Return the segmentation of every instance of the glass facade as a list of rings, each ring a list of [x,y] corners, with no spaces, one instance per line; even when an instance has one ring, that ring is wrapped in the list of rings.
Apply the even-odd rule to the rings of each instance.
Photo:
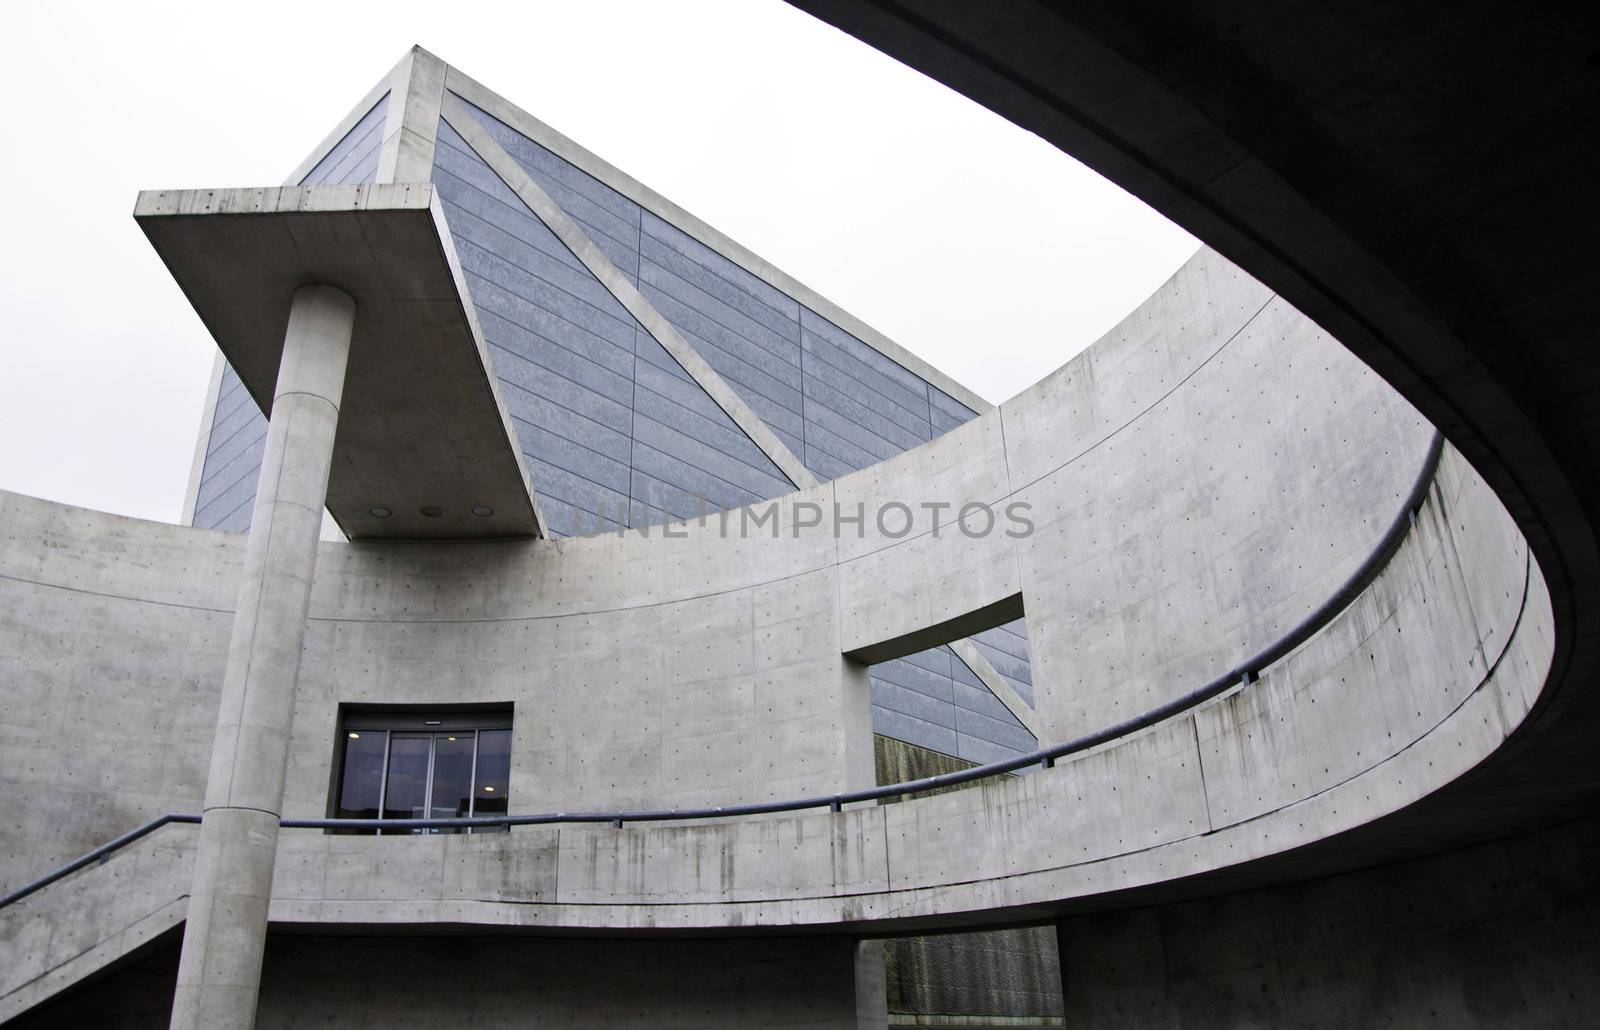
[[[403,819],[448,818],[504,814],[508,811],[510,740],[509,714],[465,715],[388,715],[361,713],[347,716],[343,723],[339,782],[335,791],[335,817]],[[449,829],[389,831],[451,833],[460,831]],[[504,828],[478,828],[466,832],[504,832]],[[366,833],[382,831],[349,830],[341,832]]]

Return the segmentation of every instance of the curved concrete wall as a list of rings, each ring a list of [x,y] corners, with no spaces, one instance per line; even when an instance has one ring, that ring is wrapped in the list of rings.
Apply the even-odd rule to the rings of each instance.
[[[627,932],[846,926],[870,932],[1026,920],[1099,896],[1151,887],[1303,848],[1392,813],[1459,778],[1504,741],[1539,695],[1551,652],[1549,600],[1514,527],[1488,489],[1451,452],[1416,527],[1387,569],[1330,627],[1253,683],[1182,716],[1042,772],[896,805],[696,826],[521,828],[508,837],[442,837],[407,842],[404,855],[383,839],[287,835],[275,891],[273,919],[287,923],[457,924]],[[1463,562],[1468,536],[1481,547]]]
[[[203,794],[225,656],[242,565],[243,539],[235,535],[126,519],[0,492],[0,754],[0,881],[8,889],[154,817],[176,809],[194,810]]]
[[[1431,434],[1415,413],[1323,333],[1221,259],[1203,253],[1100,344],[1006,405],[903,456],[785,500],[778,531],[725,539],[716,520],[677,533],[522,544],[323,546],[300,682],[285,813],[324,815],[340,702],[514,703],[512,810],[720,804],[864,786],[872,780],[865,668],[846,658],[1021,595],[1027,610],[1041,714],[1057,740],[1106,724],[1189,690],[1272,642],[1323,601],[1373,549],[1418,474]],[[527,828],[503,837],[359,838],[285,834],[273,918],[293,922],[449,922],[626,929],[783,925],[900,927],[999,921],[1075,898],[1198,874],[1312,842],[1400,808],[1468,769],[1497,746],[1537,696],[1551,648],[1548,601],[1515,528],[1475,475],[1448,453],[1422,520],[1383,575],[1325,631],[1250,687],[1044,773],[900,805],[705,826]],[[197,807],[238,559],[237,539],[9,498],[0,579],[7,739],[33,738],[34,758],[9,798],[0,875],[11,885],[160,811]],[[923,521],[911,536],[796,527],[792,500],[831,505],[976,501],[1031,504],[1034,535],[973,537]],[[61,782],[88,782],[87,817],[51,834]],[[88,873],[5,914],[12,925],[100,875]],[[44,685],[18,705],[11,684],[45,684],[63,662],[76,709]],[[99,732],[92,750],[69,748],[84,718]],[[64,627],[45,649],[34,644],[39,625]]]

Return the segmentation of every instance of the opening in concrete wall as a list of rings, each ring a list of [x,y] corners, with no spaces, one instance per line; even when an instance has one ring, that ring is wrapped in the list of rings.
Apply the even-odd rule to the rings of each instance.
[[[894,646],[882,653],[896,655],[879,659],[867,655],[871,684],[874,734],[962,763],[959,768],[1012,758],[1036,750],[1039,744],[1028,629],[1020,595],[936,634],[915,640],[916,650]],[[883,779],[885,758],[879,757],[880,785],[916,776]],[[919,760],[907,763],[907,767],[927,765]]]
[[[340,819],[430,819],[498,815],[508,812],[512,713],[511,708],[430,710],[387,706],[343,710],[336,744],[329,815]],[[506,832],[507,827],[475,827],[460,831],[448,828],[386,831],[392,833]],[[384,830],[345,830],[333,832],[383,834]]]
[[[1054,925],[1049,925],[883,939],[888,1025],[928,1027],[1058,1027],[1065,1026],[1061,976]]]
[[[1026,617],[1019,595],[994,609],[986,619],[994,624],[948,640],[936,646],[869,665],[873,711],[875,779],[880,786],[954,772],[1033,751],[1040,746]],[[886,994],[889,1025],[942,1026],[1061,1026],[1062,1013],[1059,963],[1052,927],[1020,927],[883,939]],[[933,793],[976,786],[971,783],[936,789]]]

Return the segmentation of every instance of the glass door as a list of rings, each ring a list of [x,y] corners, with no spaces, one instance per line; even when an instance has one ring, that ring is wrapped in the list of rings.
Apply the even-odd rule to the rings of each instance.
[[[382,813],[385,819],[418,819],[427,817],[427,805],[431,776],[433,733],[391,732],[387,765],[383,792]]]
[[[507,729],[485,729],[478,732],[478,743],[474,774],[475,789],[473,793],[472,815],[495,815],[508,813],[508,799],[511,731]],[[473,832],[508,832],[508,827],[483,828]]]
[[[340,779],[335,792],[337,817],[398,819],[453,818],[506,813],[511,731],[502,725],[474,726],[464,718],[398,717],[385,728],[377,718],[367,716],[346,721]],[[504,827],[473,829],[467,832],[504,832]],[[454,828],[443,828],[419,832],[451,833],[461,831]],[[354,829],[339,832],[370,833],[375,831]]]
[[[427,806],[429,818],[452,818],[469,816],[472,809],[476,730],[433,734],[433,757]],[[430,832],[457,832],[447,829]]]

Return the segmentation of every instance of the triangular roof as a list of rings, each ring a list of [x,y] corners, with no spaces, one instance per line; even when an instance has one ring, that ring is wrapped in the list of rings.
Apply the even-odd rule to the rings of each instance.
[[[382,107],[382,125],[373,183],[428,181],[431,177],[441,109],[447,92],[493,116],[845,330],[883,355],[980,414],[994,406],[987,400],[769,262],[422,47],[415,45],[293,171],[285,183],[300,184],[367,116]]]

